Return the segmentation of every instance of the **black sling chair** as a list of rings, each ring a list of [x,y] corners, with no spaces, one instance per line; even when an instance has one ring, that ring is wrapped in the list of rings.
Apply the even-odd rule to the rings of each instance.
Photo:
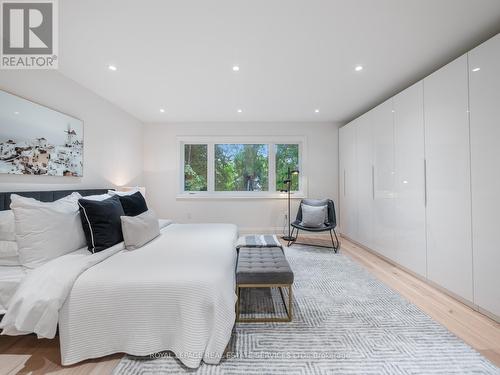
[[[333,248],[334,252],[337,253],[340,244],[335,230],[336,226],[336,218],[334,202],[329,199],[318,200],[314,199],[305,199],[301,201],[295,221],[291,223],[292,229],[292,237],[294,237],[294,231],[296,231],[295,238],[288,242],[288,246],[295,244],[309,245],[322,247]],[[316,228],[306,227],[301,225],[302,219],[302,204],[313,206],[322,206],[327,205],[328,213],[328,221],[321,226]],[[332,247],[329,246],[315,245],[297,242],[298,236],[300,230],[312,232],[320,232],[329,231],[332,243]],[[333,234],[336,237],[334,242]]]

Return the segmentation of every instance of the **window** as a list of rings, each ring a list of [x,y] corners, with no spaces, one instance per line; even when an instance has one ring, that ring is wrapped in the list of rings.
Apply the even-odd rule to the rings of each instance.
[[[184,144],[184,191],[207,191],[207,160],[208,162],[207,148],[207,144]]]
[[[215,144],[215,191],[269,191],[269,185],[268,176],[269,172],[269,150],[267,144]]]
[[[288,178],[288,170],[292,171],[298,169],[299,163],[299,144],[276,144],[276,190],[278,191],[287,189],[287,185],[283,181]],[[298,175],[291,175],[291,191],[299,191],[299,180]]]
[[[290,171],[300,170],[300,175],[291,175],[291,192],[300,196],[304,195],[303,183],[305,179],[303,152],[304,143],[302,138],[292,136],[269,142],[269,138],[258,137],[254,139],[226,137],[217,138],[213,137],[185,137],[179,140],[181,155],[181,173],[180,190],[181,196],[220,197],[282,197],[281,192],[287,188],[286,180]]]

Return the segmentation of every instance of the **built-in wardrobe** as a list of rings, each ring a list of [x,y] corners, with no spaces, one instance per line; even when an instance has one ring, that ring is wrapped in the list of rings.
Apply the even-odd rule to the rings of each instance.
[[[376,252],[438,286],[497,320],[500,316],[500,38],[499,34],[341,128],[340,133],[340,231],[346,237]]]

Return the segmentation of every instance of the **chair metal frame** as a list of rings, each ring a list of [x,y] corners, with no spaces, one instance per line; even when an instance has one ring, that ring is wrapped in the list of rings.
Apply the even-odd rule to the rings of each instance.
[[[336,233],[335,229],[330,229],[329,232],[331,238],[332,246],[328,246],[324,245],[307,243],[301,242],[297,242],[297,240],[299,236],[299,229],[294,227],[292,229],[292,237],[294,234],[295,229],[296,231],[295,236],[295,240],[289,241],[288,240],[287,247],[289,247],[294,244],[319,247],[331,249],[333,249],[335,253],[337,253],[340,247],[340,242]],[[333,236],[335,236],[335,240],[334,242]]]
[[[327,248],[334,250],[334,253],[337,253],[340,247],[340,243],[337,234],[335,230],[336,224],[336,218],[334,202],[331,200],[317,200],[305,199],[300,202],[299,211],[298,209],[296,220],[291,224],[292,228],[291,237],[293,239],[288,241],[287,246],[288,247],[292,246],[293,244],[297,244]],[[326,203],[328,207],[328,211],[329,225],[324,228],[313,228],[309,229],[300,225],[300,221],[302,221],[302,203],[312,205],[317,205]],[[312,232],[322,232],[329,231],[330,237],[331,238],[332,246],[318,245],[309,243],[297,242],[300,230]],[[335,242],[334,239],[334,235],[335,237]]]

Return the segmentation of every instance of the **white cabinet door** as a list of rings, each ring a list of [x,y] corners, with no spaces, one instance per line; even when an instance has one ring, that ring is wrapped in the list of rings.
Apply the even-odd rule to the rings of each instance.
[[[474,263],[474,302],[481,307],[495,314],[500,317],[500,236],[499,223],[500,201],[500,34],[469,53],[470,104],[472,195]]]
[[[427,164],[427,269],[428,279],[444,287],[450,291],[470,301],[473,299],[472,264],[470,159],[468,104],[468,79],[467,56],[462,56],[430,76],[424,80],[425,138],[425,149]]]
[[[372,248],[372,238],[373,234],[372,230],[373,194],[374,194],[373,177],[372,133],[372,124],[367,113],[356,120],[357,124],[356,129],[356,146],[357,178],[357,202],[358,212],[357,217],[358,221],[357,225],[358,235],[356,240],[365,246]]]
[[[340,169],[340,228],[343,234],[352,239],[356,239],[357,229],[356,180],[356,146],[355,131],[356,123],[355,121],[339,129]]]
[[[372,227],[373,231],[373,249],[385,256],[391,259],[395,259],[394,229],[394,179],[395,175],[394,168],[394,126],[392,98],[367,113],[367,117],[372,124],[373,144],[373,162],[374,166],[373,173],[373,177],[374,181]]]
[[[426,245],[425,222],[425,188],[424,165],[424,118],[423,95],[423,82],[419,82],[394,97],[394,103],[395,177],[395,232],[396,262],[422,276],[426,277]]]

